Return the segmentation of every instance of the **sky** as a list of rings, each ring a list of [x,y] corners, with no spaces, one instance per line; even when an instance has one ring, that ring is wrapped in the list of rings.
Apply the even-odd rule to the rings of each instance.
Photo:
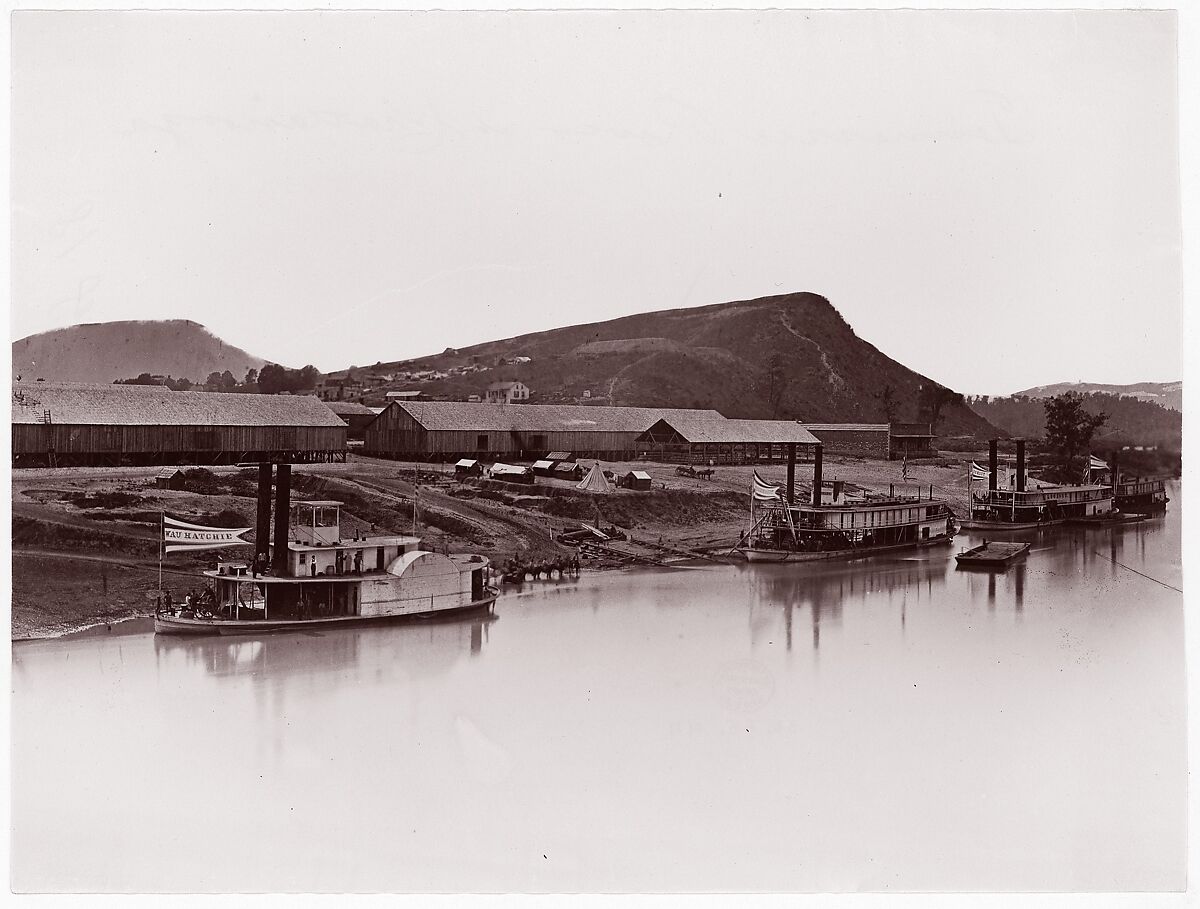
[[[12,15],[11,174],[11,331],[14,338],[80,322],[187,317],[252,353],[295,367],[310,362],[325,371],[634,313],[808,290],[826,295],[860,336],[912,369],[965,393],[1002,394],[1059,380],[1128,383],[1182,378],[1181,253],[1175,16],[1168,12],[936,12],[208,13],[17,12]]]

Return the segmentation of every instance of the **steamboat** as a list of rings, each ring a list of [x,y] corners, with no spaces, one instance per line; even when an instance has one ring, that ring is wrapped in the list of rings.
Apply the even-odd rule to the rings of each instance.
[[[820,447],[816,452],[811,503],[795,503],[790,478],[785,496],[780,487],[767,484],[756,473],[751,493],[751,528],[735,548],[749,562],[792,562],[856,559],[883,552],[948,544],[958,530],[955,518],[946,501],[935,498],[931,486],[928,496],[899,494],[852,493],[843,481],[822,482]]]
[[[1016,441],[1016,470],[1006,488],[999,487],[998,473],[997,440],[990,440],[989,452],[988,489],[970,493],[970,515],[962,524],[964,529],[991,530],[1012,530],[1033,529],[1070,522],[1101,522],[1113,519],[1117,514],[1114,504],[1114,491],[1111,485],[1092,483],[1065,485],[1033,481],[1034,488],[1026,489],[1030,478],[1026,477],[1024,440]]]
[[[310,501],[294,503],[283,552],[277,552],[278,532],[269,567],[258,561],[221,561],[216,568],[202,573],[208,582],[204,591],[177,604],[159,602],[155,617],[155,632],[162,634],[250,634],[492,611],[499,591],[491,582],[488,560],[481,555],[450,555],[424,550],[416,536],[356,534],[348,540],[341,535],[340,501]]]

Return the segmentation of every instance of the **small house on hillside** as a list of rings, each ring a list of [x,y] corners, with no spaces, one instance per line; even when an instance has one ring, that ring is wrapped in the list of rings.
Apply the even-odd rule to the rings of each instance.
[[[180,490],[184,488],[185,484],[185,477],[183,469],[175,469],[173,470],[165,470],[159,473],[155,479],[155,487],[162,489]]]
[[[639,470],[633,470],[628,472],[621,477],[619,485],[627,489],[640,490],[650,490],[652,487],[652,478],[647,472]]]
[[[493,383],[488,386],[485,399],[486,403],[501,404],[507,404],[520,403],[528,400],[531,390],[519,381]]]

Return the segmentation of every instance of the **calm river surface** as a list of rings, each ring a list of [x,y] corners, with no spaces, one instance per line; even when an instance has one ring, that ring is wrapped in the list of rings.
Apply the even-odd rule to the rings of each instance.
[[[1170,889],[1184,886],[1186,765],[1183,597],[1111,560],[1181,589],[1179,485],[1166,518],[1112,529],[1065,529],[1025,537],[1037,541],[1025,564],[996,576],[955,570],[951,549],[835,566],[723,566],[585,576],[581,581],[535,582],[500,598],[496,618],[264,637],[181,640],[140,633],[16,644],[13,657],[12,878],[16,890],[410,890],[532,891]],[[952,551],[976,541],[964,533]]]

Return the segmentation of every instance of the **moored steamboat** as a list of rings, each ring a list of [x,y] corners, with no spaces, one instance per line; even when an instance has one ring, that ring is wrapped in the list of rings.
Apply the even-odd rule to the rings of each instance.
[[[755,473],[751,496],[751,528],[735,548],[750,562],[792,562],[854,559],[889,551],[934,546],[948,543],[957,531],[957,522],[947,503],[930,495],[865,494],[851,495],[843,481],[823,482],[821,476],[821,454],[817,448],[811,502],[795,503],[790,479],[786,496],[779,487],[766,483]]]
[[[250,634],[491,611],[499,592],[490,582],[489,560],[479,555],[450,555],[423,550],[416,536],[355,534],[350,540],[341,537],[339,501],[312,501],[295,503],[283,553],[276,553],[269,569],[256,562],[223,561],[213,570],[201,573],[210,581],[203,592],[179,604],[160,603],[155,614],[155,632],[165,634]]]

